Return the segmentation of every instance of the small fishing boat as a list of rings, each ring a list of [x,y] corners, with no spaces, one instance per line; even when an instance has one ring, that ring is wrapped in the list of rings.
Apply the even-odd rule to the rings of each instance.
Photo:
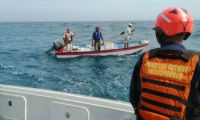
[[[104,43],[101,47],[101,51],[94,51],[94,46],[90,45],[82,46],[84,47],[77,46],[73,46],[73,51],[69,52],[67,50],[65,47],[61,49],[55,51],[55,54],[57,58],[69,58],[81,56],[105,56],[116,55],[120,55],[133,54],[141,51],[145,48],[146,48],[149,42],[150,41],[144,40],[142,41],[137,41],[133,43],[130,44],[129,47],[125,48],[123,48],[123,46],[118,45],[113,43],[113,42],[108,41],[104,41]]]

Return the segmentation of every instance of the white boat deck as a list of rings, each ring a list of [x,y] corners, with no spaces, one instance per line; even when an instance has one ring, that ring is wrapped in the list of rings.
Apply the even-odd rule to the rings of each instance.
[[[105,99],[79,95],[52,91],[37,89],[20,87],[4,85],[0,85],[0,120],[135,120],[134,113],[132,106],[128,103],[110,100]]]
[[[101,45],[101,50],[107,50],[114,49],[118,49],[118,46],[112,42],[108,41],[109,40],[104,40],[104,44]],[[85,47],[73,46],[73,50],[74,49],[76,50],[72,52],[74,52],[89,51],[94,51],[94,46],[90,45],[86,45]],[[64,47],[64,52],[67,52],[67,47]]]

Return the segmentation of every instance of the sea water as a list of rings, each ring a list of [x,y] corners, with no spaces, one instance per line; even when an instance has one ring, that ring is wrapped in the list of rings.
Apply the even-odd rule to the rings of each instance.
[[[110,56],[106,57],[82,57],[67,59],[56,59],[54,54],[46,55],[42,52],[50,47],[51,47],[53,41],[57,39],[62,39],[64,32],[68,26],[74,33],[75,37],[72,44],[84,46],[87,44],[91,44],[92,34],[96,25],[100,26],[101,31],[105,40],[109,40],[119,44],[123,44],[123,36],[119,36],[120,33],[125,30],[129,22],[4,22],[0,23],[0,83],[4,84],[21,86],[37,88],[60,91],[98,97],[124,101],[129,101],[129,87],[134,66],[136,62],[142,53],[149,49],[159,47],[155,37],[155,33],[152,29],[155,23],[151,21],[133,21],[133,26],[136,30],[132,41],[146,40],[150,41],[149,47],[137,55]],[[188,40],[183,43],[189,49],[200,51],[200,21],[195,21],[195,28],[194,33]]]

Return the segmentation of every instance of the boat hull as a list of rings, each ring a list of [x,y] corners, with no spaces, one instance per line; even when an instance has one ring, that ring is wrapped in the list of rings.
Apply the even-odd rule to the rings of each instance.
[[[13,86],[4,85],[0,84],[0,120],[135,120],[134,111],[130,103],[121,102],[117,101],[111,100],[80,95],[65,93],[45,90],[30,88],[28,88]]]
[[[148,43],[148,42],[140,45],[138,45],[126,48],[114,49],[109,50],[93,51],[87,51],[71,52],[57,52],[55,53],[57,58],[69,58],[83,56],[104,56],[119,55],[123,55],[136,53],[142,50],[146,47],[147,47]]]

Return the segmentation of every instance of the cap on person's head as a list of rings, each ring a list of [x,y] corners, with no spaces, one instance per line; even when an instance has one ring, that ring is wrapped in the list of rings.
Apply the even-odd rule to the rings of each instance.
[[[174,36],[181,33],[185,33],[185,35],[184,40],[185,40],[192,34],[193,30],[193,19],[191,15],[184,9],[177,7],[171,7],[167,9],[166,9],[159,14],[156,21],[154,30],[159,30],[157,29],[161,30],[166,36]]]
[[[132,22],[131,24],[130,22],[128,26],[132,26]]]

